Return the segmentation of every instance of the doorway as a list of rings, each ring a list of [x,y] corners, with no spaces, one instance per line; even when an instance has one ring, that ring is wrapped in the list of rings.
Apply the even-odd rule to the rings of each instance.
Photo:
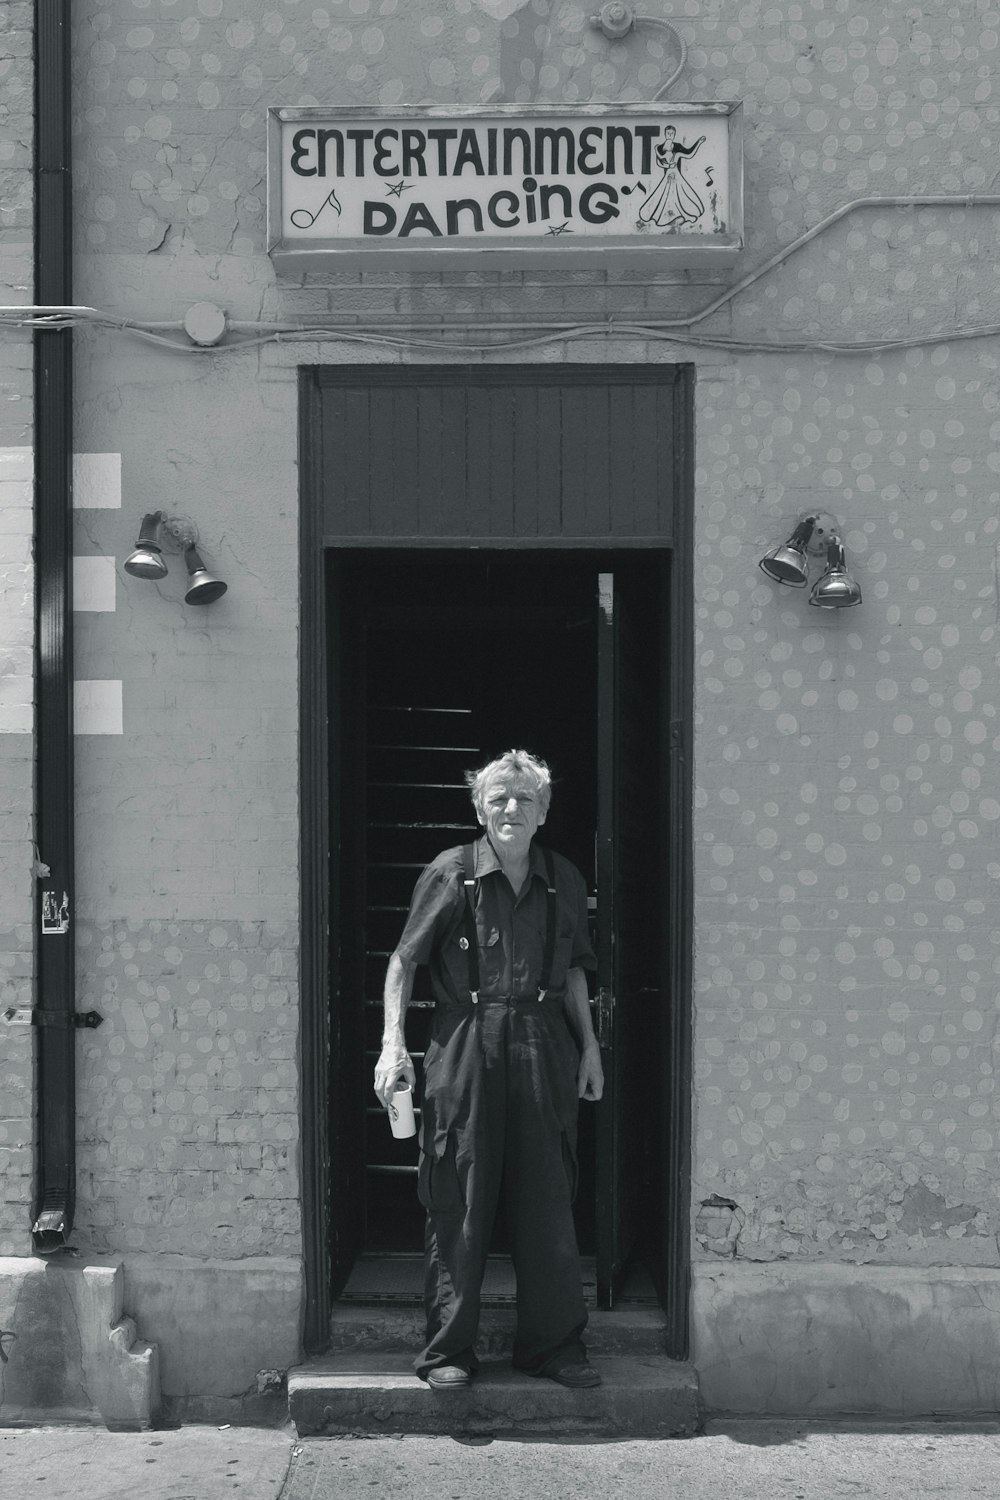
[[[612,1305],[630,1265],[646,1265],[667,1317],[667,1351],[677,1359],[687,1354],[690,1086],[690,811],[692,379],[685,366],[476,367],[366,370],[327,367],[300,372],[302,643],[300,684],[302,807],[302,1149],[306,1351],[327,1347],[330,1306],[364,1256],[416,1253],[423,1227],[413,1180],[415,1143],[394,1144],[371,1092],[386,957],[399,936],[415,874],[433,854],[477,833],[460,772],[519,742],[551,762],[555,775],[554,805],[543,836],[577,864],[587,881],[601,969],[591,998],[607,1079],[604,1101],[582,1109],[582,1181],[577,1203],[579,1241],[595,1260],[598,1305]],[[417,1053],[429,1014],[419,1003],[408,1019],[408,1046]]]
[[[435,853],[479,835],[463,776],[511,746],[526,747],[550,763],[554,778],[552,807],[540,840],[568,856],[585,875],[593,943],[600,957],[591,1000],[607,1078],[605,1100],[581,1107],[576,1229],[595,1301],[610,1306],[628,1282],[653,1288],[662,1229],[659,1197],[664,1017],[661,999],[669,958],[665,906],[665,746],[662,728],[665,556],[653,554],[451,551],[354,553],[330,559],[330,614],[338,622],[330,648],[340,653],[340,735],[331,746],[331,771],[341,848],[337,945],[343,982],[331,997],[335,1096],[352,1102],[336,1121],[330,1156],[338,1165],[333,1211],[344,1253],[334,1271],[334,1295],[346,1284],[357,1259],[416,1257],[423,1248],[424,1217],[416,1196],[417,1142],[395,1140],[369,1086],[380,1043],[384,968],[401,932],[415,878]],[[419,970],[407,1018],[407,1042],[417,1068],[417,1109],[433,1005],[426,971]],[[501,1216],[491,1251],[502,1260],[507,1245]],[[360,1283],[368,1294],[380,1284],[368,1264]],[[609,627],[623,633],[626,618],[631,632],[617,643],[602,638]],[[398,1295],[399,1266],[380,1277]]]

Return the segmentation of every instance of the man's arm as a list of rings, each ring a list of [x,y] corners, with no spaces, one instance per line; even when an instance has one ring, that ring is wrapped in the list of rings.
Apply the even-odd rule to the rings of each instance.
[[[375,1069],[374,1088],[383,1106],[387,1107],[397,1080],[404,1076],[413,1088],[415,1081],[415,1070],[405,1045],[405,1014],[412,991],[416,965],[394,952],[389,959],[384,989],[384,1016],[382,1050]]]
[[[578,1073],[578,1096],[595,1102],[602,1097],[604,1081],[598,1042],[593,1029],[585,972],[582,968],[574,967],[567,972],[567,991],[565,1006],[568,1019],[581,1051]]]

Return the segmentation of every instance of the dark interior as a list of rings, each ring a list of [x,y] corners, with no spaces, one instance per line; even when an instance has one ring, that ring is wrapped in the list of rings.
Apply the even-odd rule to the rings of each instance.
[[[575,861],[594,896],[599,734],[597,707],[597,575],[612,559],[586,553],[457,551],[356,553],[341,561],[336,575],[340,714],[337,776],[341,883],[338,968],[345,982],[332,1020],[341,1086],[333,1088],[339,1181],[353,1184],[353,1208],[337,1215],[358,1253],[406,1254],[423,1248],[424,1217],[416,1198],[416,1141],[395,1141],[369,1086],[381,1035],[381,995],[386,963],[401,930],[414,881],[421,867],[441,849],[476,838],[478,830],[462,774],[516,744],[542,756],[554,770],[553,803],[540,839]],[[581,1107],[579,1188],[575,1211],[581,1253],[595,1251],[595,1109]],[[420,970],[407,1023],[407,1039],[418,1071],[416,1103],[420,1101],[420,1059],[430,1033],[431,998],[426,973]],[[612,566],[643,588],[643,559],[616,554]],[[651,712],[657,700],[657,652],[651,649],[648,664]],[[505,1249],[502,1218],[492,1248]]]

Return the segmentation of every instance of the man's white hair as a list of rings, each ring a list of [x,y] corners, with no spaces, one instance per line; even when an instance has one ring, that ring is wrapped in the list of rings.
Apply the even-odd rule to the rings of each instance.
[[[551,773],[547,763],[523,749],[511,749],[477,771],[465,773],[465,777],[477,815],[485,811],[484,798],[487,787],[499,777],[517,775],[530,781],[536,789],[540,810],[543,815],[547,814],[551,799]]]

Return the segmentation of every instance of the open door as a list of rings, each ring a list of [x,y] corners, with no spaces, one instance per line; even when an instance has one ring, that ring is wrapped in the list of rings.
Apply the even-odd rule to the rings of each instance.
[[[659,1056],[662,923],[658,898],[663,857],[658,812],[658,693],[649,691],[658,652],[657,611],[650,587],[620,573],[600,572],[597,578],[597,666],[598,802],[596,858],[598,982],[596,1024],[605,1076],[605,1094],[598,1108],[596,1175],[597,1223],[596,1250],[597,1300],[602,1309],[614,1306],[629,1259],[641,1241],[656,1240],[659,1206],[655,1202],[650,1167],[660,1126],[661,1093],[654,1060]]]

